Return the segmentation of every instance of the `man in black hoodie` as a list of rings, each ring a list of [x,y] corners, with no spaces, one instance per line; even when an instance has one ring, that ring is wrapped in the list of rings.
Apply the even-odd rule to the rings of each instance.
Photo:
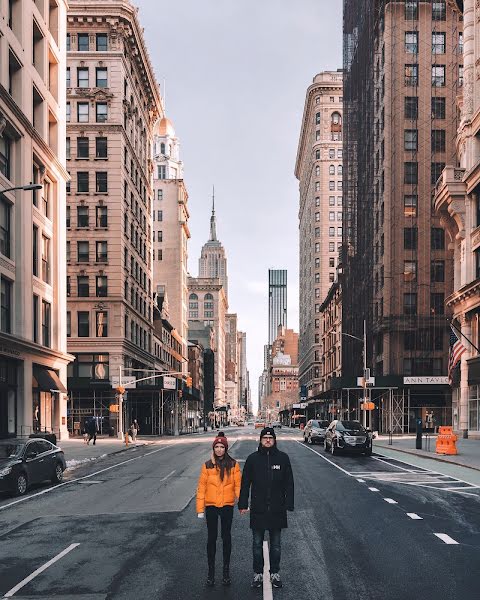
[[[259,449],[247,458],[243,472],[240,495],[238,506],[241,514],[248,512],[249,496],[251,487],[250,518],[250,525],[253,535],[253,562],[254,578],[251,587],[262,587],[264,566],[263,553],[263,543],[265,530],[269,530],[270,549],[269,553],[270,561],[270,574],[271,582],[274,587],[283,587],[279,574],[281,551],[281,529],[287,528],[287,511],[294,511],[294,485],[292,469],[288,455],[277,448],[275,430],[269,426],[261,430]]]

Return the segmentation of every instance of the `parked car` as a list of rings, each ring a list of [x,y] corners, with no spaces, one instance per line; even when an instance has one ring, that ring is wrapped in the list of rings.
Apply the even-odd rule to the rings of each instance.
[[[334,420],[329,426],[326,431],[324,443],[324,447],[325,451],[330,451],[333,456],[340,451],[350,451],[364,454],[368,456],[372,455],[372,433],[368,430],[358,421],[350,421]]]
[[[282,423],[280,421],[276,421],[272,423],[272,427],[275,428],[282,428]]]
[[[265,428],[266,425],[265,422],[257,422],[259,421],[255,422],[255,429],[260,428],[262,429]]]
[[[65,456],[62,450],[45,439],[30,438],[30,439],[11,438],[11,439],[0,440],[0,491],[4,491],[19,495],[25,494],[30,485],[40,483],[49,479],[54,485],[63,481],[63,473],[66,468]]]
[[[307,423],[303,431],[303,441],[311,445],[315,443],[323,443],[325,438],[326,431],[329,425],[329,421],[325,420],[321,420],[311,419]]]

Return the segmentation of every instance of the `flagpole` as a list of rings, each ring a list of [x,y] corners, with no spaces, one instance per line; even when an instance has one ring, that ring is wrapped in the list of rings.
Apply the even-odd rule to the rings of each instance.
[[[453,329],[455,329],[476,351],[476,352],[480,354],[480,350],[467,336],[463,334],[459,328],[455,325],[454,325],[452,320],[449,320],[447,317],[447,321]]]

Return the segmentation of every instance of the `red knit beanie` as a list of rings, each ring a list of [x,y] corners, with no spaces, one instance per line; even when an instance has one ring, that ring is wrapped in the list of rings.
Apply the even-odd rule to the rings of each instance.
[[[212,445],[212,448],[214,448],[216,444],[220,444],[224,446],[226,451],[228,450],[228,443],[227,438],[222,436],[219,436],[215,438]]]

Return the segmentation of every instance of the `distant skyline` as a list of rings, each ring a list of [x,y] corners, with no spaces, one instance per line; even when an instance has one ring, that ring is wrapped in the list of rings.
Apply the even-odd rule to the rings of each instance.
[[[166,2],[162,0],[138,0],[139,16],[157,79],[162,88],[166,80],[166,113],[173,123],[180,142],[189,199],[190,221],[189,268],[191,275],[196,276],[201,247],[209,239],[212,190],[214,184],[218,240],[222,242],[228,259],[229,311],[238,313],[238,328],[247,333],[247,358],[254,408],[257,404],[258,378],[263,368],[263,346],[268,340],[268,269],[286,269],[288,273],[288,324],[298,332],[298,183],[293,173],[307,87],[318,72],[342,68],[342,2],[333,3],[328,0],[303,0],[297,4],[280,0],[215,0]]]

